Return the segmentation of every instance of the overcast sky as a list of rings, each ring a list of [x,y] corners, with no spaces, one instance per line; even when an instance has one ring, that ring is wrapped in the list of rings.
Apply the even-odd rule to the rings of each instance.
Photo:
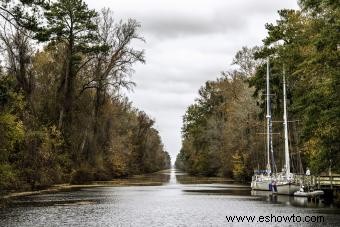
[[[136,48],[146,49],[146,64],[136,65],[133,79],[137,84],[133,93],[127,93],[135,106],[144,111],[157,121],[155,125],[159,131],[166,150],[170,153],[173,163],[181,146],[181,132],[182,118],[188,106],[194,102],[199,88],[208,80],[213,80],[217,78],[221,71],[230,69],[232,60],[236,52],[244,46],[251,47],[255,45],[261,45],[261,40],[266,37],[265,23],[274,22],[278,19],[277,10],[285,8],[298,8],[296,0],[87,0],[90,8],[100,9],[107,6],[112,9],[117,20],[122,19],[133,18],[140,22],[142,26],[139,32],[146,38],[146,43],[137,43]]]

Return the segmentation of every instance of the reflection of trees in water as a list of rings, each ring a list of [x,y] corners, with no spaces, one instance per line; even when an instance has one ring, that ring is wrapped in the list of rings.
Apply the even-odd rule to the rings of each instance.
[[[220,183],[224,183],[233,184],[234,182],[233,180],[224,178],[216,177],[208,177],[196,176],[192,176],[185,174],[180,173],[176,173],[175,175],[176,179],[177,182],[181,184],[207,184]]]
[[[129,180],[134,181],[136,181],[136,183],[147,184],[157,184],[161,185],[170,181],[170,175],[159,172],[159,173],[146,174],[146,175],[135,176],[129,179]]]
[[[156,172],[158,173],[153,173],[140,175],[136,175],[125,178],[117,178],[107,182],[105,182],[109,185],[129,186],[160,186],[170,181],[170,175],[166,173],[162,172]],[[106,183],[104,182],[100,182],[100,183],[104,184]]]
[[[177,174],[176,172],[175,177],[176,175],[176,181],[181,184],[190,184],[197,183],[196,177],[197,179],[197,177],[190,176],[185,174]]]
[[[191,193],[214,194],[228,195],[243,196],[250,196],[250,188],[244,185],[235,183],[233,180],[220,177],[212,177],[192,176],[178,172],[177,171],[176,177],[176,181],[181,184],[185,185],[182,190],[184,192]]]
[[[163,183],[168,183],[170,180],[170,176],[169,174],[159,173],[155,173],[153,174],[152,174],[150,178],[156,181],[162,182]]]

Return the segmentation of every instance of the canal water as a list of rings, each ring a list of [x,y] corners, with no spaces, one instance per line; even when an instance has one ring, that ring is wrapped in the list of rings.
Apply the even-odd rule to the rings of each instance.
[[[297,198],[285,196],[276,196],[269,193],[252,193],[248,185],[239,184],[227,179],[219,178],[211,178],[191,177],[174,169],[148,175],[135,177],[130,179],[108,182],[100,187],[90,187],[50,194],[35,195],[14,199],[7,207],[0,210],[0,226],[90,226],[197,226],[340,226],[340,209],[324,202],[312,203],[303,198]],[[232,216],[255,217],[254,221],[229,220]],[[292,216],[296,219],[289,220],[284,218]]]

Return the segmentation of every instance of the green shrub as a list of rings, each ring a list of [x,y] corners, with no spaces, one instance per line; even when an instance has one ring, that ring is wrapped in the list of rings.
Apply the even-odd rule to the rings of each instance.
[[[0,190],[15,188],[16,186],[17,176],[15,172],[12,167],[8,164],[0,164]]]

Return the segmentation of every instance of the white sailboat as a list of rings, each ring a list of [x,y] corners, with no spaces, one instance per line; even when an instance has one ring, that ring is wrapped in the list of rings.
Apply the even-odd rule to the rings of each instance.
[[[272,181],[272,177],[271,176],[267,174],[263,174],[255,173],[252,178],[251,187],[252,190],[269,191],[270,191],[270,185]]]
[[[267,112],[266,116],[267,122],[267,133],[266,131],[267,139],[267,164],[266,169],[265,171],[261,171],[255,172],[252,178],[251,186],[252,190],[270,191],[271,190],[270,186],[272,182],[271,170],[270,159],[270,150],[272,151],[271,135],[270,131],[271,131],[271,121],[270,100],[270,96],[269,75],[269,57],[267,60],[267,66],[266,83],[266,87],[267,99],[266,97],[267,103]]]
[[[288,135],[288,128],[287,113],[286,92],[285,70],[283,70],[283,96],[284,112],[283,116],[284,132],[284,138],[285,160],[285,164],[284,171],[276,175],[275,179],[277,191],[278,194],[292,195],[300,189],[300,185],[296,181],[295,176],[294,174],[290,172],[290,158],[289,154]]]
[[[252,190],[260,190],[267,191],[271,190],[276,193],[281,194],[288,195],[292,195],[300,189],[300,185],[296,182],[295,175],[290,172],[290,161],[288,141],[288,129],[287,112],[286,93],[285,70],[283,73],[283,86],[284,112],[283,116],[284,132],[285,161],[285,167],[283,172],[276,173],[273,151],[272,138],[272,126],[270,106],[270,98],[269,75],[269,59],[267,59],[267,75],[266,79],[267,91],[267,116],[266,114],[267,122],[267,167],[266,174],[255,173],[252,178],[251,186]],[[274,169],[274,173],[271,175],[270,154],[272,161],[272,165]]]

